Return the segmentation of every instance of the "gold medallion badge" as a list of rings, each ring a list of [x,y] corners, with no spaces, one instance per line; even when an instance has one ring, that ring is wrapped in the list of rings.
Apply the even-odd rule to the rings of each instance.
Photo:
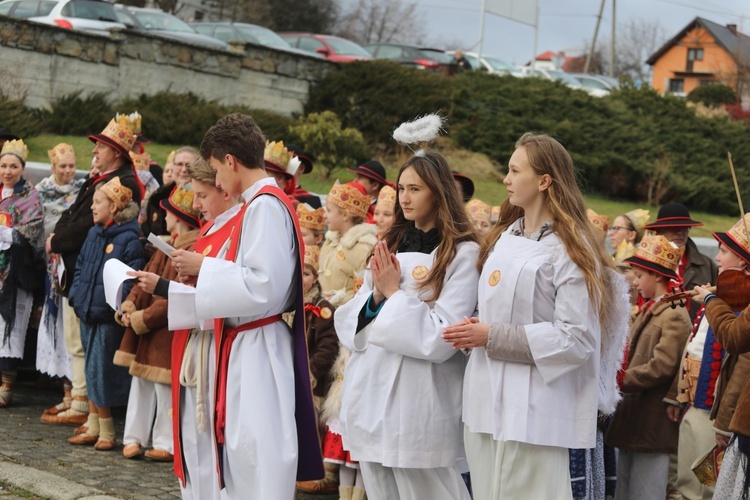
[[[491,274],[489,278],[489,285],[493,287],[497,285],[499,282],[501,278],[501,272],[498,270],[494,270]]]
[[[331,317],[332,313],[331,309],[327,307],[323,307],[320,311],[320,316],[324,319],[328,319]]]
[[[202,254],[205,256],[207,256],[210,252],[212,249],[212,245],[209,244],[203,251]]]
[[[157,213],[153,213],[155,214],[152,214],[152,221],[155,222],[156,222],[158,218],[158,214]]]
[[[341,250],[339,250],[336,255],[337,260],[338,260],[342,261],[346,259],[346,257],[345,253]]]
[[[105,252],[106,254],[110,254],[114,249],[114,245],[111,243],[105,247]]]
[[[425,278],[428,273],[428,268],[424,266],[418,266],[413,269],[412,273],[412,277],[415,279],[419,280]]]

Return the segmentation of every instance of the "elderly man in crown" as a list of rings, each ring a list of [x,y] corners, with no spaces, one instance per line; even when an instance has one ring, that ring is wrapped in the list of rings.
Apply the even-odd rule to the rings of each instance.
[[[128,116],[117,114],[101,132],[88,137],[94,144],[93,152],[92,174],[82,186],[73,204],[63,212],[52,233],[46,241],[46,250],[48,254],[59,254],[65,269],[60,284],[63,296],[64,337],[66,349],[72,358],[72,392],[73,400],[70,408],[60,412],[45,413],[40,420],[45,423],[83,426],[87,420],[89,409],[84,368],[84,354],[81,342],[79,320],[67,301],[78,256],[90,228],[94,225],[91,207],[94,193],[98,184],[107,182],[117,177],[122,185],[133,191],[133,202],[140,204],[143,194],[143,187],[137,177],[129,154],[136,137],[133,131],[139,127],[140,115],[134,113]]]

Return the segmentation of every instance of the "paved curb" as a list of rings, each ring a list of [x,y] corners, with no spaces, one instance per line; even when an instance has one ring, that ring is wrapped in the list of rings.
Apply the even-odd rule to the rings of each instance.
[[[106,495],[103,491],[77,483],[51,473],[15,463],[0,460],[0,480],[44,498],[52,500],[113,500],[118,498]]]

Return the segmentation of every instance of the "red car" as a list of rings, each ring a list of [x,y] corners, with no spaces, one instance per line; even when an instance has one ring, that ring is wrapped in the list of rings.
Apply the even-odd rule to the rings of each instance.
[[[344,63],[362,60],[369,60],[373,59],[370,53],[359,45],[349,40],[331,35],[322,35],[307,33],[290,33],[279,33],[292,47],[323,55],[327,60],[338,63]]]

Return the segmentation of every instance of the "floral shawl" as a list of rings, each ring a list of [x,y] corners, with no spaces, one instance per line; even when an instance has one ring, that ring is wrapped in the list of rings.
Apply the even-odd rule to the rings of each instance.
[[[44,209],[44,233],[45,239],[53,230],[63,211],[70,207],[73,203],[82,185],[86,179],[82,178],[65,185],[59,185],[55,182],[53,174],[37,184],[35,188],[38,193]]]

